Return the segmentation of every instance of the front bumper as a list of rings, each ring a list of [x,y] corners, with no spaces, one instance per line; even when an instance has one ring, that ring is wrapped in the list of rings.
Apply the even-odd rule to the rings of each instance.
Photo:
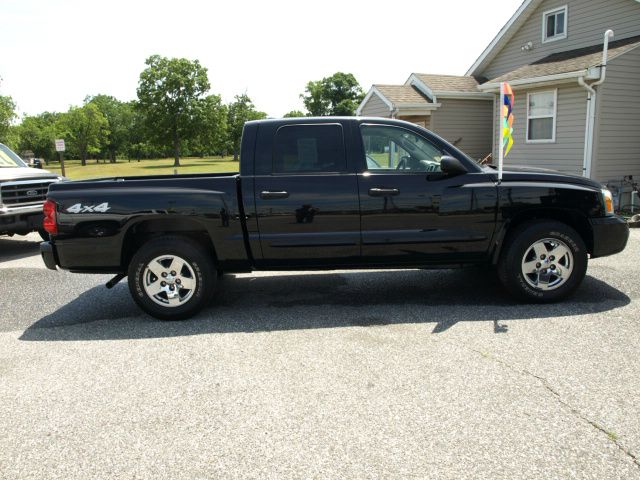
[[[42,242],[40,245],[40,250],[42,258],[45,264],[48,269],[57,270],[57,263],[58,263],[54,245],[50,242]]]
[[[20,234],[34,231],[42,227],[43,215],[43,208],[42,204],[10,208],[5,206],[0,209],[0,234],[12,233],[16,233]]]
[[[593,232],[593,250],[591,258],[603,257],[621,252],[626,246],[629,236],[629,228],[627,222],[622,218],[614,216],[600,218],[590,219]]]

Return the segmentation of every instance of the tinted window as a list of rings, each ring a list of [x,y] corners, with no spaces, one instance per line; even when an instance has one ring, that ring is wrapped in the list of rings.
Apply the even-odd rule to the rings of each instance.
[[[441,158],[445,153],[426,139],[404,128],[391,126],[363,125],[361,129],[366,158],[367,169],[373,171],[379,171],[440,172],[440,164]]]
[[[346,164],[342,129],[340,125],[330,124],[332,125],[293,125],[281,127],[276,134],[274,143],[273,173],[333,172],[338,172],[346,170]]]

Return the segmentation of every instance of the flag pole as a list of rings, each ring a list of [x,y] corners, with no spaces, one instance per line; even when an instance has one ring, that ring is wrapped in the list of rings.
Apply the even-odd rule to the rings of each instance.
[[[500,92],[498,104],[499,114],[499,122],[498,127],[499,131],[498,160],[498,185],[502,182],[503,171],[504,153],[503,142],[504,144],[504,94],[505,96],[504,82],[500,82]]]

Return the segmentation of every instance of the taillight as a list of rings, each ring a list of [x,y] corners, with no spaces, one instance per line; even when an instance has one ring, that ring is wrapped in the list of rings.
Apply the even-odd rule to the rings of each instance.
[[[43,224],[44,229],[50,234],[54,235],[58,235],[57,214],[57,206],[55,202],[51,200],[47,200],[44,205],[43,208],[44,217]]]

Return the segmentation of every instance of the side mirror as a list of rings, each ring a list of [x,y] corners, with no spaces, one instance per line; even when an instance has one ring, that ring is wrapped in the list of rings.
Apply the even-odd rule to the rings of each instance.
[[[442,156],[440,166],[441,171],[452,176],[459,175],[467,173],[467,169],[462,163],[461,161],[456,158],[449,156]]]

